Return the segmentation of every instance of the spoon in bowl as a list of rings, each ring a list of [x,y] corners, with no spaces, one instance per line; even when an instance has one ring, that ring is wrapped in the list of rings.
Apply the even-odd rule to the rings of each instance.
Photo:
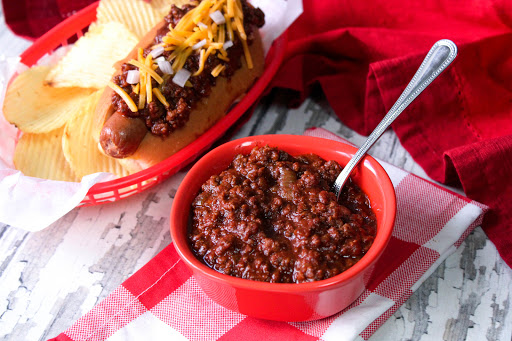
[[[430,50],[412,79],[397,101],[379,124],[343,169],[334,182],[333,189],[339,201],[341,191],[353,170],[364,157],[367,152],[390,125],[415,98],[449,65],[455,58],[457,54],[457,47],[452,41],[445,39],[436,42]]]

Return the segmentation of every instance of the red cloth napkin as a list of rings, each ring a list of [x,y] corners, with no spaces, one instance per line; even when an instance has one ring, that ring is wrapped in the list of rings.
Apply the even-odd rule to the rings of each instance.
[[[392,125],[402,144],[433,179],[446,184],[461,186],[468,197],[488,205],[491,209],[484,219],[483,228],[505,261],[512,267],[512,149],[512,3],[508,0],[493,0],[468,3],[462,0],[430,0],[409,2],[400,0],[351,1],[345,0],[304,0],[304,13],[289,31],[290,47],[288,57],[274,79],[273,86],[285,87],[299,91],[303,99],[313,83],[319,83],[332,107],[341,120],[360,134],[367,135],[374,129],[405,88],[431,46],[439,39],[446,38],[453,40],[459,46],[459,53],[454,63],[420,95],[417,99]]]
[[[398,309],[445,258],[452,254],[470,232],[481,223],[486,207],[476,202],[453,193],[386,163],[381,163],[389,174],[395,188],[397,199],[397,214],[395,227],[389,245],[375,267],[366,290],[355,302],[343,311],[331,317],[312,322],[294,323],[267,321],[249,317],[228,310],[211,301],[199,287],[186,266],[179,258],[172,244],[167,247],[84,316],[77,320],[69,329],[52,340],[58,341],[99,340],[299,340],[307,341],[353,340],[359,336],[366,340]],[[311,129],[305,134],[344,141],[331,133],[322,129]]]

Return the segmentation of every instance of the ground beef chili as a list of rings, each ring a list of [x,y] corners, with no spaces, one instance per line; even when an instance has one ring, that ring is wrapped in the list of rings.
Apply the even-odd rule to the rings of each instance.
[[[211,71],[220,63],[224,64],[225,68],[220,75],[229,79],[241,66],[241,59],[244,55],[243,46],[236,36],[233,43],[234,45],[227,50],[229,61],[222,60],[212,54],[206,60],[203,72],[196,76],[190,77],[191,86],[182,87],[172,82],[172,76],[163,74],[159,68],[155,70],[165,81],[160,85],[152,78],[152,88],[158,87],[170,106],[167,108],[155,98],[151,103],[146,103],[145,108],[133,113],[126,103],[117,93],[113,93],[112,102],[115,110],[128,117],[138,117],[144,121],[149,131],[154,135],[165,136],[185,125],[189,118],[190,113],[196,103],[210,94],[211,87],[215,86],[216,78],[211,75]],[[244,17],[244,28],[247,35],[247,41],[250,46],[254,38],[254,31],[263,26],[264,22],[264,14],[260,9],[252,7],[245,0],[241,0]],[[166,24],[157,34],[153,42],[144,51],[144,58],[151,52],[150,46],[162,43],[162,39],[169,30],[169,25],[174,28],[183,16],[196,6],[188,3],[180,8],[173,5],[169,13],[165,18]],[[126,81],[128,71],[138,68],[125,62],[122,66],[122,73],[114,77],[113,82],[118,85],[138,104],[139,96]],[[186,61],[184,68],[190,71],[198,70],[199,60],[199,54],[192,54]],[[165,51],[163,55],[167,59],[173,51]]]
[[[210,267],[222,273],[251,280],[279,283],[298,283],[327,279],[344,271],[354,265],[368,251],[376,236],[376,220],[366,195],[352,182],[345,184],[339,204],[331,188],[342,168],[336,161],[326,161],[312,154],[293,157],[285,152],[267,146],[253,149],[249,155],[237,155],[227,170],[206,180],[192,205],[192,216],[189,234],[189,242],[197,258]]]

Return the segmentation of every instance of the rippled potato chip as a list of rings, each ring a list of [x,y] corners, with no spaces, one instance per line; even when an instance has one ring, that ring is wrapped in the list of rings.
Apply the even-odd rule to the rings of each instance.
[[[79,180],[71,169],[64,156],[62,149],[62,139],[64,127],[46,133],[38,134],[24,133],[17,143],[13,159],[16,169],[22,171],[24,175],[29,176],[46,179],[62,181],[77,181]]]
[[[97,20],[90,25],[88,32],[75,43],[64,57],[52,68],[48,66],[35,66],[20,75],[9,85],[4,102],[4,114],[7,120],[18,127],[23,133],[16,147],[13,159],[16,168],[22,171],[25,175],[53,180],[78,181],[85,175],[97,172],[110,172],[121,177],[128,175],[127,170],[123,168],[118,160],[107,157],[100,152],[92,136],[94,110],[102,91],[115,72],[114,64],[125,57],[145,34],[169,12],[172,3],[180,7],[191,0],[101,0],[97,10]]]
[[[105,87],[110,80],[115,71],[114,64],[119,60],[124,59],[140,40],[124,25],[117,22],[110,22],[103,24],[99,24],[92,26],[86,34],[78,40],[68,53],[64,56],[50,72],[46,79],[47,84],[53,87],[78,87],[99,89]]]
[[[62,146],[65,157],[75,174],[80,178],[86,175],[98,172],[109,172],[121,177],[128,175],[127,171],[123,169],[118,160],[106,156],[100,152],[94,139],[92,134],[93,126],[93,117],[96,106],[102,93],[102,89],[93,94],[77,108],[72,120],[68,122],[65,128],[62,140]]]
[[[130,31],[134,33],[137,38],[140,39],[160,21],[164,16],[161,12],[154,8],[149,4],[141,0],[101,0],[97,9],[97,19],[96,24],[102,24],[112,22],[116,22],[124,24]]]
[[[54,88],[44,84],[44,80],[49,72],[50,68],[46,66],[41,66],[28,69],[15,78],[8,88],[6,94],[4,102],[3,110],[6,120],[15,125],[23,132],[34,133],[42,133],[49,132],[63,126],[67,121],[74,108],[84,99],[91,94],[92,90],[72,87],[64,89]]]

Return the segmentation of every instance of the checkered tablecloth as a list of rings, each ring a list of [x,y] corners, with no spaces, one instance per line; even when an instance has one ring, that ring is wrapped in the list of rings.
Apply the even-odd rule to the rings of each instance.
[[[322,320],[300,323],[291,323],[262,320],[235,313],[218,305],[205,295],[183,262],[179,258],[172,244],[168,246],[136,273],[123,283],[100,303],[53,340],[211,340],[343,340],[368,339],[410,296],[437,267],[445,259],[457,249],[468,234],[481,223],[486,207],[391,165],[382,162],[394,185],[397,199],[397,214],[394,232],[384,255],[380,258],[367,288],[355,302],[340,313]],[[310,129],[305,134],[334,139],[340,138],[322,129]]]

